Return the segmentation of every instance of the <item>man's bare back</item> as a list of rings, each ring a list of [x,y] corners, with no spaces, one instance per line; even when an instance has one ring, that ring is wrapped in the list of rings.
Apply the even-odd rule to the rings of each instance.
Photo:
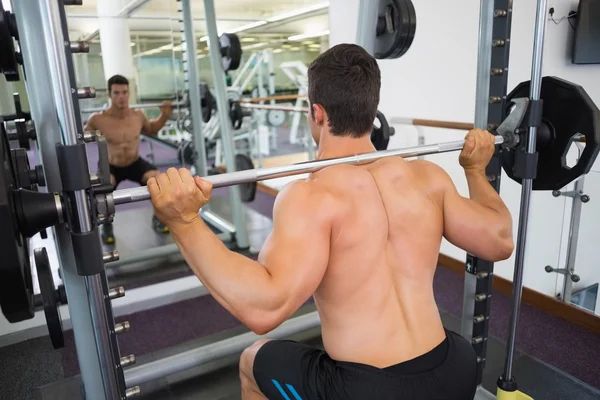
[[[382,368],[414,358],[429,351],[443,341],[445,334],[433,294],[433,278],[443,231],[443,216],[439,204],[435,203],[436,189],[427,184],[422,163],[410,163],[400,159],[384,159],[365,166],[335,166],[314,174],[308,182],[329,193],[337,200],[330,212],[334,213],[334,233],[327,270],[319,287],[314,296],[321,317],[323,342],[329,355],[336,360],[362,363]]]
[[[91,116],[86,126],[85,130],[99,130],[106,139],[108,145],[109,159],[110,166],[125,167],[130,165],[139,158],[139,154],[140,136],[147,119],[141,111],[133,109],[120,110],[116,113],[110,109],[105,111]]]

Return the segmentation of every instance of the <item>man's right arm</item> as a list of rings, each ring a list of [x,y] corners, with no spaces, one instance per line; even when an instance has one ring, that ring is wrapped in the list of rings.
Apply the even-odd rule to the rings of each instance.
[[[451,243],[473,255],[489,261],[500,261],[510,257],[514,248],[511,214],[499,195],[489,183],[485,172],[485,168],[494,152],[493,135],[483,131],[471,131],[467,137],[472,137],[467,141],[459,159],[461,164],[464,168],[469,190],[469,198],[465,198],[459,194],[450,176],[441,168],[434,164],[430,164],[425,175],[429,178],[431,187],[437,188],[436,192],[441,193],[440,200],[444,222],[444,237]]]
[[[85,132],[94,131],[98,130],[95,123],[97,118],[97,114],[92,114],[88,120],[84,128],[84,130]]]
[[[449,242],[482,259],[495,262],[510,258],[514,248],[512,227],[513,223],[511,214],[499,195],[489,183],[484,171],[466,170],[465,172],[469,189],[469,198],[465,198],[459,194],[451,179],[447,174],[443,199],[444,235]]]

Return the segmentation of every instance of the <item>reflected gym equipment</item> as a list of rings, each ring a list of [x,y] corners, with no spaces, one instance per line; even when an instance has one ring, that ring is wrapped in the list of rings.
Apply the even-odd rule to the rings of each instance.
[[[221,51],[222,63],[223,69],[226,73],[230,71],[237,70],[240,64],[242,56],[242,50],[240,41],[237,35],[234,34],[224,33],[219,38],[220,47]]]

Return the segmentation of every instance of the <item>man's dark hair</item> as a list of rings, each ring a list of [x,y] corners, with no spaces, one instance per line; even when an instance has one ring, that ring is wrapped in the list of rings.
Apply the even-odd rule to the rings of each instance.
[[[110,95],[111,91],[112,85],[116,84],[121,85],[129,85],[128,79],[121,75],[115,75],[108,79],[108,91]]]
[[[376,116],[380,98],[380,90],[381,82],[380,71],[376,59],[366,52],[362,47],[352,44],[339,44],[329,49],[312,62],[308,71],[308,95],[311,104],[320,104],[325,110],[329,118],[329,124],[331,133],[338,136],[350,136],[356,138],[363,136],[372,130],[373,123]],[[314,112],[311,107],[311,115],[314,119]]]

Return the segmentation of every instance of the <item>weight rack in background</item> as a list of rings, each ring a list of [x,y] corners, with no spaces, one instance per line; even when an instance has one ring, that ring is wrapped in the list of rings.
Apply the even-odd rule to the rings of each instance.
[[[481,0],[476,104],[474,128],[492,130],[498,127],[506,115],[507,107],[507,93],[512,13],[512,0]],[[488,338],[494,263],[468,254],[466,258],[462,324],[462,335],[470,340],[476,353],[478,362],[477,385],[481,384],[487,353]],[[496,191],[500,192],[502,166],[501,157],[501,147],[497,146],[495,153],[486,169],[487,179]]]

